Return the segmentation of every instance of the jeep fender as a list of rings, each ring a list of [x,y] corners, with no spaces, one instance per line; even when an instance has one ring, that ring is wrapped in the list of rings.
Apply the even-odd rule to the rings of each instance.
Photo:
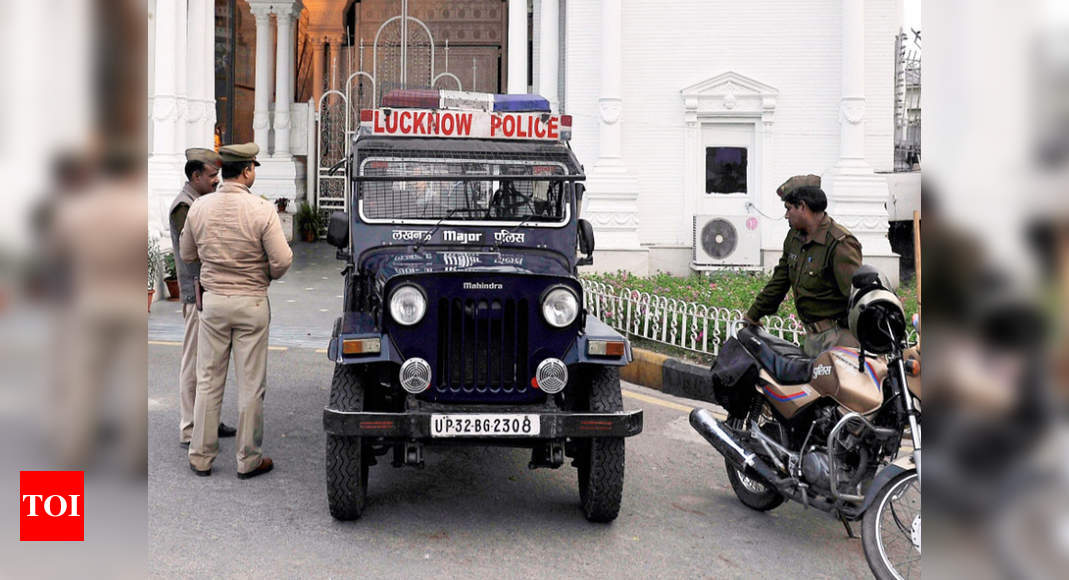
[[[588,314],[585,318],[585,324],[582,332],[565,355],[563,361],[566,365],[585,364],[592,364],[606,366],[625,366],[633,360],[632,352],[630,343],[625,337],[596,317]],[[597,356],[591,356],[587,354],[587,345],[590,340],[598,340],[621,341],[625,342],[625,352],[623,357],[616,358]]]

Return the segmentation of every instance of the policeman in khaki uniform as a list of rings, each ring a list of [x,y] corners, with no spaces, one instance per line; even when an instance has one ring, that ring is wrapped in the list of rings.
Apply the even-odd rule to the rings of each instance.
[[[201,260],[200,282],[203,292],[198,341],[196,398],[194,408],[194,427],[188,455],[191,469],[198,475],[210,475],[213,463],[219,452],[217,429],[230,355],[233,350],[239,394],[236,449],[238,478],[244,479],[266,473],[273,468],[273,461],[262,454],[263,416],[270,309],[267,294],[268,283],[285,275],[292,262],[292,252],[285,240],[275,205],[249,192],[255,178],[259,147],[253,143],[221,147],[223,184],[217,193],[197,200],[190,209],[180,243],[182,259],[188,262]]]
[[[859,346],[847,328],[848,303],[852,276],[862,262],[861,244],[849,231],[826,214],[827,197],[820,187],[820,177],[815,175],[794,176],[777,189],[777,194],[783,199],[790,228],[784,243],[782,256],[771,278],[744,316],[747,323],[758,324],[761,317],[776,313],[789,288],[793,293],[797,312],[807,333],[803,348],[807,355],[814,356],[834,346]]]
[[[180,259],[175,259],[175,265],[181,291],[182,312],[185,321],[179,379],[180,423],[180,444],[188,447],[192,436],[194,403],[195,398],[198,325],[198,312],[195,307],[194,278],[199,276],[200,262],[187,263]],[[180,246],[180,236],[185,224],[189,209],[198,198],[215,191],[219,183],[221,157],[214,149],[190,148],[185,153],[187,161],[184,170],[188,180],[174,200],[168,213],[173,247],[178,254]],[[220,422],[218,431],[219,437],[232,437],[237,433],[234,428]]]

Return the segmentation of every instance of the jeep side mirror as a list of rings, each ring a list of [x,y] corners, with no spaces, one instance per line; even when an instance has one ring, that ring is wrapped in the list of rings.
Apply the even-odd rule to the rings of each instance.
[[[335,211],[330,216],[327,231],[327,242],[341,250],[346,249],[348,245],[349,223],[347,212],[342,211]]]
[[[589,265],[593,264],[592,254],[595,247],[594,235],[592,226],[586,219],[578,219],[578,243],[580,252],[586,256],[577,261],[577,265]]]

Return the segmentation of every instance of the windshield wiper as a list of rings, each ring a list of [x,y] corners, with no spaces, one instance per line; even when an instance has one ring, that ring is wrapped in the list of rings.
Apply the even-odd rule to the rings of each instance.
[[[452,217],[456,213],[464,209],[459,207],[448,211],[446,216],[440,218],[426,236],[418,243],[413,248],[413,252],[415,253],[419,251],[420,247],[431,240],[444,221]]]

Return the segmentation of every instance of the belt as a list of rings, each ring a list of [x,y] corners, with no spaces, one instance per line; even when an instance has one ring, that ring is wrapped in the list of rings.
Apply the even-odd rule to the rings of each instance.
[[[803,326],[807,333],[812,333],[814,334],[824,332],[839,326],[838,322],[834,319],[824,319],[809,323],[803,323]]]

